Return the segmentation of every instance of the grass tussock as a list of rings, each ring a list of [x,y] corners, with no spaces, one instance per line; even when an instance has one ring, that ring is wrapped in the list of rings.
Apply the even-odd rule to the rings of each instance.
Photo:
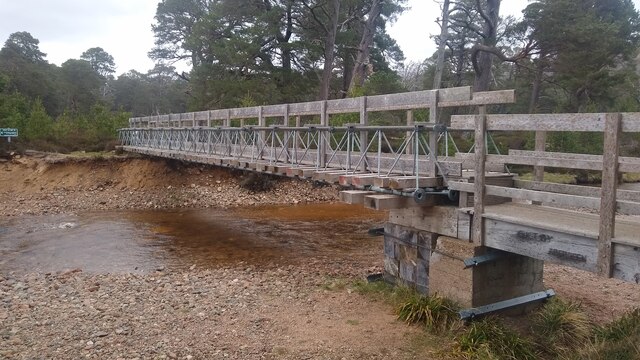
[[[454,355],[464,359],[480,359],[485,360],[502,359],[525,360],[538,358],[533,341],[522,336],[507,327],[496,318],[489,317],[478,321],[472,322],[466,330],[456,337],[456,344],[454,350]]]
[[[388,303],[396,308],[396,313],[399,319],[407,323],[422,325],[430,332],[439,334],[459,328],[461,324],[458,313],[459,307],[456,303],[452,301],[437,295],[429,296],[425,296],[410,288],[405,286],[394,286],[382,281],[377,281],[373,282],[358,282],[354,284],[353,288],[360,293]]]
[[[437,333],[443,333],[460,326],[460,322],[458,312],[459,306],[452,301],[437,295],[431,296],[423,296],[416,294],[399,306],[397,310],[397,314],[399,319],[410,324],[415,324],[424,325],[430,332]]]
[[[584,347],[585,344],[589,342],[593,328],[587,316],[581,309],[579,304],[565,301],[555,298],[545,304],[532,318],[532,332],[540,349],[544,352],[548,354],[566,355]]]
[[[640,359],[640,307],[615,321],[605,326],[597,327],[591,344],[574,359],[600,360],[635,360]]]

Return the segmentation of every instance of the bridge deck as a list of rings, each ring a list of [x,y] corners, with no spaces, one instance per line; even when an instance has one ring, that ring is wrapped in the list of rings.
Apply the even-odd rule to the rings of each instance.
[[[571,266],[593,272],[598,272],[598,261],[599,215],[538,205],[511,203],[486,206],[483,214],[485,245],[494,248],[557,263]],[[613,253],[613,277],[640,284],[640,218],[617,218],[615,225],[615,236],[612,240]]]
[[[599,215],[590,213],[536,205],[513,203],[504,203],[506,204],[492,205],[485,207],[484,218],[507,221],[523,225],[529,225],[537,228],[556,231],[594,239],[598,239]],[[631,217],[624,219],[616,218],[615,234],[615,238],[614,242],[627,243],[640,246],[640,217]]]

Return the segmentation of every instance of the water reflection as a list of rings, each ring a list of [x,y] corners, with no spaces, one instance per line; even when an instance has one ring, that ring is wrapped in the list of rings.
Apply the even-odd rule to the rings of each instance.
[[[257,265],[272,262],[292,264],[312,258],[324,258],[347,255],[374,241],[365,234],[367,229],[383,221],[384,214],[368,211],[359,206],[351,206],[340,204],[242,208],[230,210],[127,211],[91,213],[74,216],[38,216],[15,219],[0,219],[0,272],[48,272],[74,268],[80,268],[89,272],[131,272],[150,271],[163,266],[184,268],[193,265],[210,268],[240,262]]]

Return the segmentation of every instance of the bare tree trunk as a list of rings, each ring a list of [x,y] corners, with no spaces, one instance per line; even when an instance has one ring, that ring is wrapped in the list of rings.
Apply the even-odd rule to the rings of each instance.
[[[354,87],[359,87],[363,86],[367,73],[369,56],[371,45],[372,47],[376,28],[376,22],[381,14],[382,6],[382,0],[373,0],[370,11],[368,13],[360,44],[358,48],[358,54],[354,65],[353,76],[349,88],[349,92],[353,91]]]
[[[329,96],[330,83],[332,75],[335,50],[335,44],[340,10],[341,0],[332,0],[331,3],[333,11],[331,17],[327,36],[325,40],[324,66],[321,81],[319,99],[322,100],[327,100]]]
[[[341,93],[342,91],[341,97],[345,99],[348,95],[349,89],[353,75],[353,57],[348,54],[343,58],[343,77],[342,86]]]
[[[287,72],[291,71],[292,54],[289,42],[293,32],[293,18],[292,14],[293,0],[292,0],[287,3],[286,14],[286,26],[284,34],[279,33],[276,37],[282,54],[282,68]]]
[[[448,39],[448,30],[449,8],[450,0],[444,0],[443,8],[442,13],[442,17],[441,32],[439,40],[438,58],[437,59],[435,77],[434,75],[433,89],[439,89],[441,86],[444,64],[445,47]]]
[[[481,0],[477,0],[477,4],[478,10],[484,20],[483,31],[484,35],[483,44],[488,47],[495,47],[497,40],[497,26],[499,19],[500,0],[486,0],[487,7],[486,10],[482,8]],[[483,50],[482,52],[478,53],[477,65],[478,65],[474,83],[474,91],[485,91],[489,90],[492,77],[492,54]]]

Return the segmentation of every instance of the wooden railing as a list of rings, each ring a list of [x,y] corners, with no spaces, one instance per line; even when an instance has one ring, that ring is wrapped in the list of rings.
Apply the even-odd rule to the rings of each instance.
[[[449,182],[450,189],[474,193],[474,200],[472,238],[475,243],[483,245],[483,218],[486,196],[495,196],[544,204],[550,206],[599,211],[598,241],[598,272],[606,277],[612,274],[612,243],[618,241],[615,237],[616,213],[635,215],[640,215],[640,191],[618,190],[619,173],[640,173],[640,157],[620,157],[621,134],[640,132],[640,113],[565,114],[509,115],[487,115],[481,107],[480,115],[452,116],[450,130],[474,131],[476,147],[475,151],[476,171],[474,184]],[[499,131],[574,132],[600,132],[604,134],[603,155],[597,155],[536,151],[509,150],[508,155],[488,155],[484,148],[486,133]],[[489,163],[494,163],[598,171],[602,172],[601,188],[550,183],[539,181],[515,181],[515,187],[510,187],[487,185],[485,181],[485,166]]]
[[[403,93],[309,102],[202,111],[186,113],[161,115],[131,118],[128,125],[132,128],[157,127],[213,127],[218,126],[231,127],[234,119],[241,120],[240,126],[248,125],[251,118],[257,120],[251,124],[259,126],[267,126],[267,118],[282,118],[276,125],[290,126],[289,119],[294,116],[298,122],[294,126],[301,126],[300,117],[305,116],[319,116],[320,120],[319,125],[330,125],[329,115],[339,114],[358,113],[360,117],[360,125],[368,125],[368,112],[401,110],[430,109],[429,122],[436,123],[436,108],[497,104],[513,102],[514,94],[513,90],[472,93],[470,87],[460,87],[445,89],[420,91]]]

